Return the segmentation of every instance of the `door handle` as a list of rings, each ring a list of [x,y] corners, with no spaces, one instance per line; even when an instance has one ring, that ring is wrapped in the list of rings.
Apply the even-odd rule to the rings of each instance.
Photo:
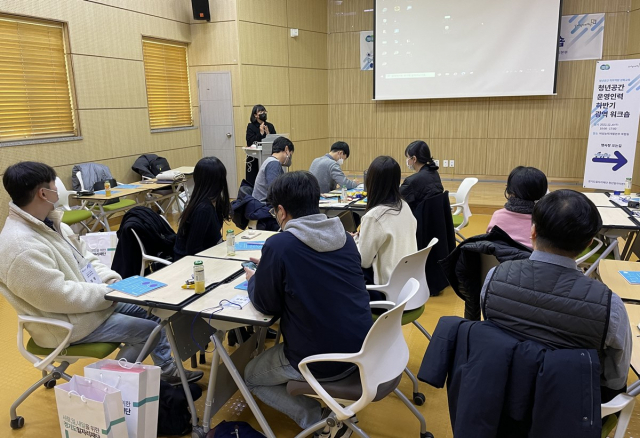
[[[231,139],[232,135],[231,133],[227,133],[226,135],[229,139],[230,137]]]

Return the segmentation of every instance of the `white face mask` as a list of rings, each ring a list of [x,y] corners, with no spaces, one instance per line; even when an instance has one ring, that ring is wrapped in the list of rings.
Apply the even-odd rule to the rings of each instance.
[[[345,159],[341,158],[337,160],[337,164],[340,166],[342,166],[344,162],[344,160]]]
[[[55,207],[55,205],[58,201],[54,202],[50,201],[46,196],[44,198],[46,202],[50,203],[51,205]],[[56,193],[57,196],[58,194],[58,200],[59,200],[59,196],[57,190],[50,189],[46,188],[43,188],[44,190]]]
[[[406,161],[406,165],[410,170],[414,170],[414,166],[408,161],[411,159],[407,159]]]

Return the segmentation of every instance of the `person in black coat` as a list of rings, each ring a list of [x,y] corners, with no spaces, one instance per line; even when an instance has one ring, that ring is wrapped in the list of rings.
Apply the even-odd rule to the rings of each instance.
[[[174,261],[188,255],[194,255],[219,243],[222,239],[221,229],[225,220],[230,220],[231,210],[226,176],[227,172],[223,163],[217,157],[205,157],[198,161],[195,167],[193,176],[194,180],[194,190],[187,206],[180,218],[178,231],[174,248]]]
[[[253,107],[250,118],[250,122],[247,127],[246,134],[246,143],[248,148],[257,142],[261,142],[268,134],[277,134],[275,127],[271,123],[267,122],[267,110],[263,105],[259,104]],[[254,157],[246,156],[246,179],[250,184],[254,185],[259,170],[259,166]]]
[[[414,214],[418,205],[426,199],[443,193],[444,189],[439,175],[437,171],[438,167],[434,162],[428,145],[424,141],[418,140],[409,144],[405,150],[406,162],[408,168],[417,172],[406,178],[400,188],[400,192],[404,199],[409,205]]]

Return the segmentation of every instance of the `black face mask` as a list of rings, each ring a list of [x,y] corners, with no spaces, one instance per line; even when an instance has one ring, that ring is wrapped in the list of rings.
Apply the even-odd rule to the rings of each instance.
[[[258,117],[262,122],[263,120],[263,122],[267,120],[267,114],[265,113],[263,114],[259,114]]]

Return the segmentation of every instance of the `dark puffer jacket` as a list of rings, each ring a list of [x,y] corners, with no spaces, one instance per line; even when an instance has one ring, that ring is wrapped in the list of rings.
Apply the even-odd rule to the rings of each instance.
[[[531,254],[532,250],[516,242],[505,232],[496,225],[490,233],[476,236],[467,239],[458,246],[450,255],[440,262],[446,276],[455,292],[465,303],[465,318],[472,320],[479,321],[481,316],[480,296],[484,278],[482,278],[481,259],[482,254],[493,255],[499,263],[511,260],[528,259]]]

